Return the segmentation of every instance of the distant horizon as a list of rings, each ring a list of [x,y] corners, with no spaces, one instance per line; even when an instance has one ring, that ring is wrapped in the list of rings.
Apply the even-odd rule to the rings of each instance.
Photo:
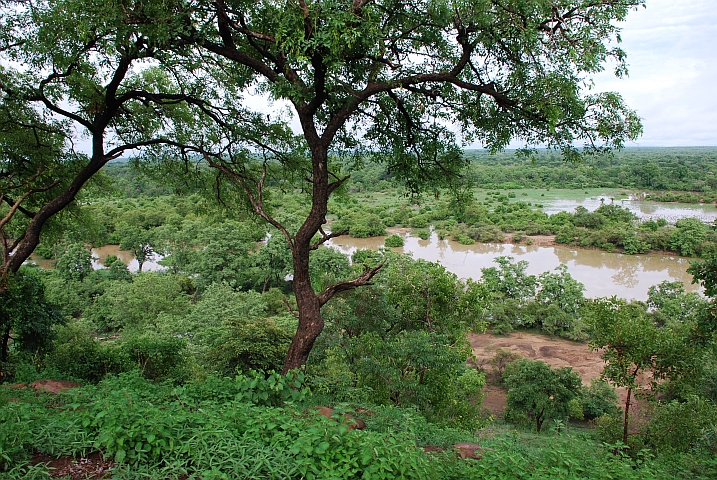
[[[661,149],[665,150],[672,149],[713,149],[717,150],[717,145],[703,145],[697,146],[687,145],[681,146],[628,146],[624,147],[620,150],[614,150],[618,153],[625,150],[652,149]],[[119,157],[109,161],[108,164],[119,163],[126,163],[133,157]],[[479,151],[488,152],[487,149],[479,147],[467,147],[462,149],[464,152],[469,151]],[[509,147],[502,150],[504,152],[518,151],[521,147]],[[536,147],[535,149],[539,151],[556,151],[558,150],[549,149],[545,147]]]

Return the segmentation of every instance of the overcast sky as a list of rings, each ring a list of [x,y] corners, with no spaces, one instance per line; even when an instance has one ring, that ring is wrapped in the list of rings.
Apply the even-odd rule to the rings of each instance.
[[[622,47],[628,54],[629,78],[617,79],[608,71],[594,78],[599,91],[616,91],[622,94],[629,106],[643,119],[644,133],[634,146],[717,146],[717,0],[647,0],[647,7],[631,13],[622,25]]]

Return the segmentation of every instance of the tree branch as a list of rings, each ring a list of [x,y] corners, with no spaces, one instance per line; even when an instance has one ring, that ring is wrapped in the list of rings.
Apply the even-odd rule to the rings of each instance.
[[[336,238],[345,234],[350,230],[346,229],[338,232],[332,232],[329,234],[325,233],[321,226],[318,231],[321,233],[322,237],[309,247],[312,250],[316,250],[321,245],[333,238]]]
[[[352,280],[338,283],[327,287],[321,295],[319,295],[319,301],[321,307],[328,302],[332,297],[338,293],[345,291],[352,290],[356,288],[370,284],[370,281],[380,270],[384,266],[385,262],[383,262],[377,266],[372,268],[365,266],[364,272],[358,277]]]

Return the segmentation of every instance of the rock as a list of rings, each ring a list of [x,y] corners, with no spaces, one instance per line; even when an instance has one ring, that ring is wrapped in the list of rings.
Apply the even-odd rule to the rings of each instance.
[[[347,413],[346,413],[341,416],[340,422],[345,425],[349,430],[359,429],[359,430],[363,429],[367,426],[364,421]],[[316,411],[316,415],[321,415],[338,422],[339,420],[339,414],[335,414],[333,409],[326,407],[319,407]]]
[[[480,457],[478,452],[482,450],[481,446],[479,444],[466,442],[456,444],[452,447],[457,450],[457,453],[461,458],[466,459],[470,458],[473,459],[479,459]]]
[[[42,390],[49,393],[56,394],[64,390],[76,388],[81,387],[81,384],[76,382],[57,380],[48,380],[38,380],[32,383],[30,387],[38,391]]]

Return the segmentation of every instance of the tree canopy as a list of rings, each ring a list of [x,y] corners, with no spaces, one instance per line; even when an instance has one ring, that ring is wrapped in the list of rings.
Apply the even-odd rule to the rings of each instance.
[[[328,198],[346,182],[351,170],[365,161],[382,162],[411,191],[434,190],[450,185],[465,165],[459,145],[476,141],[495,152],[516,138],[528,147],[542,145],[562,150],[568,159],[617,147],[640,134],[640,120],[615,93],[590,93],[590,76],[613,60],[618,76],[626,72],[625,54],[619,47],[619,21],[645,1],[522,0],[508,4],[499,1],[429,0],[407,3],[390,0],[245,1],[203,0],[189,3],[181,0],[113,3],[66,0],[32,4],[3,1],[2,53],[38,75],[15,75],[12,83],[3,79],[3,94],[34,103],[86,132],[92,138],[92,153],[58,199],[27,232],[38,232],[47,219],[72,202],[80,187],[107,161],[134,147],[163,144],[179,150],[158,150],[144,157],[148,164],[186,174],[201,160],[215,169],[218,199],[233,202],[242,198],[256,214],[279,230],[291,248],[294,284],[300,320],[297,333],[286,357],[285,371],[303,365],[324,325],[320,308],[337,293],[367,284],[381,266],[314,292],[309,271],[309,252],[342,232],[325,232]],[[299,188],[309,193],[311,207],[295,228],[273,217],[265,202],[272,188]],[[257,96],[286,108],[291,115],[252,107]],[[18,247],[13,263],[37,246],[36,236],[26,234],[27,245]],[[298,134],[289,127],[290,116],[299,122]]]

